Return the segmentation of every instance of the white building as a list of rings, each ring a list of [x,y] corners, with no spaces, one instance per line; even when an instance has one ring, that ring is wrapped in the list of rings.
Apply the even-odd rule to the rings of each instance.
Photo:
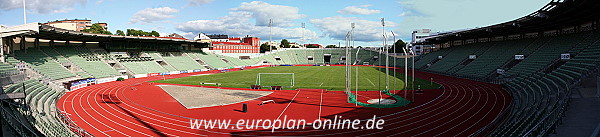
[[[430,36],[431,30],[429,29],[421,29],[413,31],[412,36],[412,41],[411,39],[410,45],[412,45],[412,50],[416,53],[414,54],[419,55],[431,52],[431,47],[432,49],[433,45],[415,45],[416,42],[421,40],[423,38]]]

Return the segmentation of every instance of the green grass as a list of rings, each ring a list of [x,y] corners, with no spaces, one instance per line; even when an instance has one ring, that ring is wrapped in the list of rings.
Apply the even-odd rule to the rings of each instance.
[[[277,67],[269,67],[238,71],[214,74],[210,75],[194,76],[181,78],[153,81],[151,82],[193,85],[200,85],[200,83],[220,83],[222,87],[248,88],[252,85],[256,85],[257,73],[294,73],[295,77],[295,86],[287,89],[305,88],[314,89],[324,89],[336,91],[343,91],[345,86],[345,79],[344,66],[281,66]],[[374,67],[359,67],[359,90],[381,90],[385,88],[385,73]],[[403,81],[397,78],[390,76],[390,89],[394,89],[399,90],[403,89],[404,85]],[[429,81],[419,79],[415,79],[415,85],[430,85]],[[352,90],[355,90],[355,67],[353,67],[352,78]],[[434,83],[434,85],[421,87],[424,89],[435,88],[440,86]],[[272,81],[271,82],[263,80],[261,83],[277,83]],[[278,78],[278,81],[282,81],[287,78]],[[403,75],[397,75],[398,78],[403,78]],[[396,82],[397,86],[393,86],[394,82]],[[285,77],[289,76],[281,76]]]

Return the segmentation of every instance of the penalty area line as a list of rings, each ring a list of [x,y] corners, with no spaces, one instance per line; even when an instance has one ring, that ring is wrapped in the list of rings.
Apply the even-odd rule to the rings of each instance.
[[[368,81],[374,86],[376,86],[371,80],[367,78]]]

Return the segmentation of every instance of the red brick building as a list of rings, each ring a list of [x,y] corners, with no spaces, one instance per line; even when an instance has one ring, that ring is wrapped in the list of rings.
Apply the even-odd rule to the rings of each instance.
[[[221,50],[222,53],[260,53],[260,38],[256,37],[245,37],[243,38],[228,38],[228,42],[216,41],[212,41],[212,47],[209,48],[209,50]]]

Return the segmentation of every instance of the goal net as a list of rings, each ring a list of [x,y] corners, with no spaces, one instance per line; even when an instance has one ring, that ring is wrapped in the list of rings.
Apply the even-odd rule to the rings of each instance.
[[[294,73],[258,73],[257,76],[256,85],[265,86],[276,86],[289,87],[293,87],[294,85]]]

